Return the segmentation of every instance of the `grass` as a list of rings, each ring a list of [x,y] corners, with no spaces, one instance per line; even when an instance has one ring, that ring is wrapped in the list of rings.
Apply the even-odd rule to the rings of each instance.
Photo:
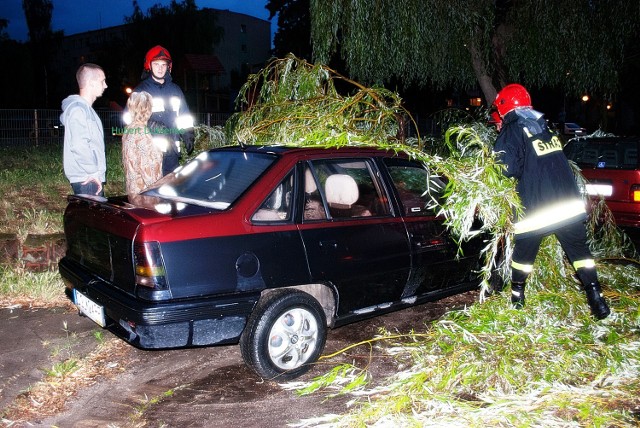
[[[25,269],[20,266],[0,266],[0,305],[5,306],[20,305],[28,307],[65,306],[71,305],[63,292],[64,288],[64,284],[57,271],[32,272]]]
[[[396,336],[384,331],[376,340],[375,354],[392,355],[398,372],[389,378],[376,379],[367,368],[357,367],[351,362],[336,362],[333,370],[308,382],[292,382],[283,386],[303,394],[321,394],[327,396],[349,396],[351,410],[342,415],[328,415],[299,422],[296,426],[362,427],[367,426],[434,427],[637,427],[640,420],[640,266],[632,263],[621,265],[601,262],[599,272],[606,296],[613,309],[612,315],[604,321],[596,321],[590,315],[584,294],[570,273],[560,281],[552,281],[557,270],[571,271],[569,266],[538,266],[527,290],[527,306],[521,311],[511,309],[508,290],[463,310],[450,312],[430,325],[426,333]],[[545,255],[558,251],[556,238],[547,238],[539,261],[549,262]]]
[[[151,397],[145,396],[144,400],[139,404],[135,406],[133,414],[129,417],[130,421],[133,426],[144,426],[143,419],[144,415],[149,409],[162,403],[166,399],[172,397],[178,390],[183,387],[179,387],[165,391],[158,395]],[[163,423],[159,426],[165,426]]]
[[[16,233],[21,238],[30,233],[41,234],[62,232],[62,217],[66,203],[66,197],[72,190],[63,172],[62,159],[62,146],[57,143],[45,146],[26,148],[0,148],[0,233]],[[107,167],[107,184],[105,190],[106,195],[124,194],[124,177],[121,158],[121,143],[114,139],[106,143]]]
[[[74,359],[68,359],[54,364],[51,369],[44,369],[46,376],[53,378],[63,378],[69,375],[78,369],[78,361]]]

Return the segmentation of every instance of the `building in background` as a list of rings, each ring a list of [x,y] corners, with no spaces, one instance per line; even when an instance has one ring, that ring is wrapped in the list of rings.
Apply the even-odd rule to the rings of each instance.
[[[205,8],[197,11],[210,19],[212,24],[222,29],[222,37],[218,43],[211,42],[208,52],[190,51],[188,46],[179,47],[185,53],[176,55],[172,46],[164,46],[171,52],[173,61],[172,78],[183,90],[193,112],[200,113],[232,111],[239,87],[246,81],[247,75],[262,69],[271,57],[271,22],[233,11]],[[97,108],[119,109],[126,104],[127,88],[135,87],[139,80],[143,62],[143,54],[131,54],[136,50],[146,52],[151,46],[130,46],[136,42],[131,39],[129,29],[130,23],[66,36],[62,38],[60,50],[56,56],[56,70],[62,81],[57,91],[64,94],[76,92],[75,72],[80,64],[87,62],[97,63],[106,70],[109,88]]]

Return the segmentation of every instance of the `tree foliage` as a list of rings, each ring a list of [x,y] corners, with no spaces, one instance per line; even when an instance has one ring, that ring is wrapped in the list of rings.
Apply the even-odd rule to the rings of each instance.
[[[21,43],[11,39],[4,39],[0,38],[0,57],[5,58],[11,58],[12,67],[0,67],[0,93],[3,95],[0,98],[0,108],[6,109],[25,108],[30,108],[34,107],[36,100],[40,100],[42,93],[36,93],[35,78],[36,72],[33,62],[33,58],[30,50],[25,43]]]
[[[53,10],[53,5],[51,0],[23,0],[22,5],[27,24],[30,41],[36,43],[41,42],[52,34],[51,22]]]
[[[274,18],[277,14],[277,31],[274,37],[274,56],[281,58],[290,53],[311,62],[312,56],[310,29],[309,0],[268,0],[266,6],[270,13],[269,19]]]
[[[311,32],[315,61],[326,62],[338,51],[346,63],[351,77],[367,83],[382,83],[396,77],[407,84],[433,85],[437,89],[449,86],[465,89],[479,83],[486,100],[493,101],[497,89],[509,82],[518,81],[530,87],[556,87],[571,93],[586,91],[604,94],[616,91],[620,70],[632,36],[638,32],[640,17],[640,4],[635,0],[480,0],[471,2],[464,0],[378,0],[373,3],[367,0],[311,0]]]
[[[0,18],[0,41],[5,41],[9,40],[9,36],[6,30],[8,26],[9,22],[7,19]]]
[[[31,106],[31,101],[35,95],[33,85],[34,80],[32,63],[32,59],[29,51],[24,44],[11,39],[6,30],[10,21],[6,19],[0,19],[0,57],[5,58],[11,58],[13,63],[12,67],[4,67],[0,68],[0,92],[3,96],[0,99],[0,108],[18,108]]]
[[[222,36],[221,29],[215,25],[215,17],[199,10],[195,0],[173,0],[166,6],[156,3],[143,13],[137,1],[133,0],[134,11],[132,15],[124,18],[125,23],[132,24],[132,31],[137,42],[144,45],[143,50],[158,44],[170,46],[175,52],[208,53],[213,48],[213,44],[218,42]]]
[[[573,276],[571,266],[554,236],[545,238],[527,286],[533,291],[524,311],[511,310],[508,293],[497,294],[482,304],[449,313],[423,333],[402,335],[388,333],[320,358],[326,361],[355,346],[388,339],[387,354],[399,357],[399,374],[370,387],[368,368],[360,369],[351,362],[337,366],[328,373],[304,383],[287,384],[304,395],[321,389],[341,395],[352,395],[357,406],[347,415],[328,415],[303,422],[299,425],[356,426],[374,425],[421,426],[430,425],[481,426],[516,420],[527,426],[565,426],[572,423],[592,423],[595,419],[619,426],[632,426],[633,420],[627,409],[637,404],[638,343],[636,329],[638,314],[637,260],[625,260],[629,266],[599,268],[599,273],[613,297],[615,315],[599,325],[589,314],[584,295]],[[275,60],[248,80],[241,90],[237,101],[242,110],[227,122],[227,143],[330,147],[365,145],[403,153],[424,163],[431,173],[445,177],[448,183],[442,198],[432,202],[452,233],[462,241],[480,235],[486,236],[484,278],[489,282],[497,267],[508,273],[513,213],[521,209],[513,180],[505,177],[491,150],[497,132],[463,113],[451,113],[443,141],[424,148],[423,142],[402,138],[402,119],[411,120],[398,95],[379,87],[368,87],[343,76],[328,67],[291,56]],[[593,250],[600,257],[638,257],[634,247],[622,239],[610,216],[594,209],[592,219],[604,218],[607,224],[600,230],[610,236]],[[497,254],[505,254],[502,265],[496,266]],[[596,405],[605,402],[606,413]],[[595,232],[590,222],[590,236]]]
[[[508,293],[499,293],[480,304],[446,314],[424,333],[392,334],[382,331],[382,335],[321,357],[325,364],[338,355],[350,360],[307,382],[290,383],[286,385],[304,395],[321,390],[330,394],[350,396],[357,405],[347,415],[327,415],[301,422],[299,426],[363,426],[368,425],[392,426],[492,426],[502,421],[520,421],[523,426],[567,426],[573,423],[589,424],[596,420],[619,426],[635,426],[627,409],[637,405],[638,343],[636,329],[638,318],[637,261],[625,259],[629,266],[599,266],[599,273],[613,299],[614,315],[599,325],[589,314],[583,292],[570,272],[574,271],[554,236],[545,238],[527,286],[533,291],[524,310],[512,310]],[[243,109],[228,122],[227,137],[230,144],[278,144],[290,146],[336,147],[365,145],[404,153],[424,163],[431,172],[448,179],[443,198],[432,201],[453,235],[463,240],[482,234],[486,239],[484,277],[488,282],[500,266],[504,275],[509,269],[513,212],[521,209],[513,180],[505,177],[491,150],[496,131],[462,113],[451,113],[443,141],[424,148],[422,142],[401,138],[403,110],[401,99],[394,93],[378,87],[367,87],[343,76],[329,68],[290,56],[272,61],[263,71],[251,76],[241,90],[237,103]],[[388,341],[387,355],[395,355],[400,365],[398,374],[369,386],[371,377],[367,368],[359,369],[345,350],[380,340]],[[628,255],[638,258],[634,248],[622,240],[610,217],[595,209],[593,219],[605,218],[607,224],[600,230],[609,235],[593,252],[600,257],[614,257],[620,261]],[[496,254],[505,254],[502,265],[495,266]],[[597,403],[605,403],[606,411],[598,408]]]
[[[285,145],[353,145],[375,141],[397,141],[399,131],[399,118],[409,116],[401,105],[402,101],[398,95],[383,88],[367,88],[320,64],[313,65],[290,54],[284,59],[276,59],[258,73],[251,75],[241,89],[236,104],[242,111],[232,116],[227,125],[231,141],[241,144],[252,144],[270,142]],[[340,95],[335,85],[336,80],[342,82],[352,94]]]
[[[57,74],[57,70],[52,65],[53,56],[60,46],[62,35],[61,31],[52,32],[51,23],[53,8],[52,0],[23,0],[22,4],[28,28],[29,38],[28,46],[33,62],[33,81],[29,83],[33,86],[37,104],[46,107],[50,106],[50,100],[58,97],[51,96],[57,87],[60,78]]]

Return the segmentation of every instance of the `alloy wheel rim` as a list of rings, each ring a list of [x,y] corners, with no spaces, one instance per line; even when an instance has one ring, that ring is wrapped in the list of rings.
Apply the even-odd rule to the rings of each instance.
[[[318,332],[318,324],[316,319],[308,310],[301,308],[292,308],[280,315],[270,330],[268,342],[268,353],[271,360],[278,368],[285,370],[290,370],[299,367],[309,360],[313,354],[317,346]]]

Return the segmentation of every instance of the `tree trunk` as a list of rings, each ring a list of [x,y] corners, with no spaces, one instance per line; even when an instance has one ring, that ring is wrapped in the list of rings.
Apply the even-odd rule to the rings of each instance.
[[[469,49],[473,68],[478,82],[484,96],[486,106],[490,107],[494,101],[497,94],[497,92],[490,75],[488,74],[486,64],[474,42],[469,43]]]

